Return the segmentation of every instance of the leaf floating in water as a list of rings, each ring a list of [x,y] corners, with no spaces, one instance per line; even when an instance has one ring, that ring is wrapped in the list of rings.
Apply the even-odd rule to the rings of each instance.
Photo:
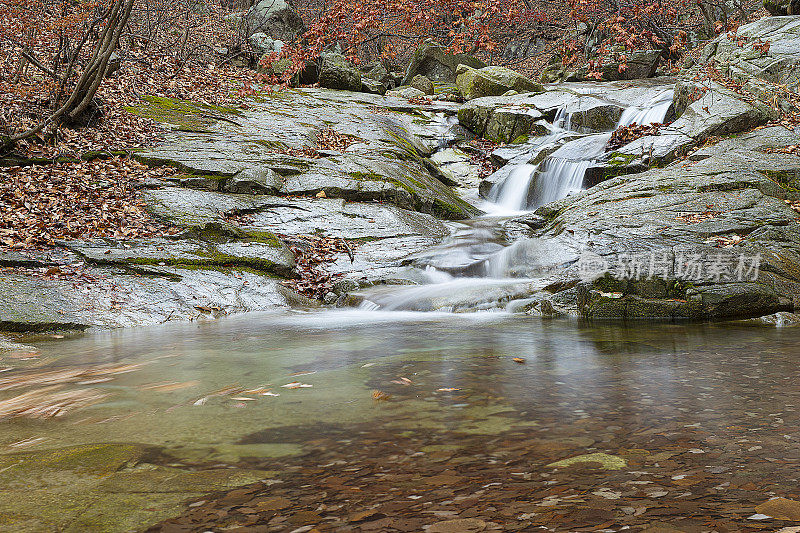
[[[200,382],[193,379],[193,381],[181,382],[166,382],[144,385],[139,387],[140,390],[149,390],[159,392],[170,392],[186,388],[197,386]]]
[[[263,387],[259,387],[257,388],[240,391],[244,394],[262,394],[270,390],[270,388]]]
[[[257,400],[255,398],[247,397],[233,397],[232,400],[239,401],[253,401]]]
[[[78,385],[88,385],[102,383],[106,382],[113,381],[114,378],[108,377],[103,377],[99,378],[96,378],[77,382]]]
[[[9,444],[8,447],[15,448],[21,448],[36,445],[48,439],[45,437],[35,437]]]
[[[0,402],[0,419],[17,417],[34,418],[49,418],[62,416],[71,411],[95,404],[105,399],[108,395],[93,389],[80,389],[68,391],[57,392],[62,386],[56,385],[29,392]]]
[[[13,374],[0,379],[0,390],[9,390],[39,385],[51,385],[82,382],[89,383],[96,379],[128,372],[139,369],[142,365],[138,364],[128,365],[104,365],[95,367],[60,370],[36,371]]]
[[[440,388],[436,390],[439,392],[452,392],[462,390],[459,388]]]
[[[293,382],[281,386],[284,388],[292,389],[303,388],[309,388],[314,386],[312,385],[299,382]]]
[[[301,371],[290,374],[290,375],[294,377],[297,376],[309,375],[314,374],[317,372],[315,371]]]
[[[396,380],[392,380],[391,383],[393,383],[406,386],[411,385],[413,382],[409,379],[405,377],[402,377]]]
[[[279,395],[281,394],[268,391],[261,394],[264,396],[269,396],[274,397],[281,396]]]
[[[526,362],[526,359],[519,357],[515,357],[511,360],[514,361],[516,363],[522,364]]]
[[[192,404],[195,406],[204,406],[208,399],[207,397],[204,397],[199,399]]]
[[[376,401],[388,401],[391,397],[391,395],[383,391],[378,390],[374,390],[373,392],[372,390],[372,399]]]

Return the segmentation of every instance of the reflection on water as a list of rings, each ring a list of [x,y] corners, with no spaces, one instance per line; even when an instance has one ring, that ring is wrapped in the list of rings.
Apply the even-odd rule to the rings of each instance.
[[[38,343],[43,353],[38,362],[4,373],[3,378],[23,377],[36,372],[111,364],[138,366],[95,383],[85,377],[64,381],[60,390],[83,389],[103,392],[105,400],[56,418],[41,420],[18,418],[3,420],[0,448],[31,440],[40,448],[98,442],[138,442],[161,446],[178,458],[237,461],[241,456],[294,454],[303,443],[254,446],[250,434],[275,428],[319,425],[319,435],[329,429],[372,420],[416,427],[443,428],[489,434],[506,430],[516,423],[544,426],[565,425],[590,417],[601,417],[610,412],[630,427],[676,421],[714,427],[747,412],[793,410],[798,391],[781,387],[796,371],[800,350],[791,331],[703,325],[579,325],[567,322],[543,322],[494,314],[462,315],[344,311],[325,313],[244,316],[217,322],[120,331]],[[48,383],[0,391],[0,401],[52,384]],[[484,415],[498,410],[514,413],[499,420]],[[372,391],[384,391],[391,400],[375,402]]]
[[[463,314],[351,311],[242,316],[213,322],[107,332],[75,338],[34,342],[42,351],[37,359],[2,357],[0,379],[0,406],[46,403],[50,418],[29,418],[42,407],[0,420],[0,531],[128,531],[172,517],[176,521],[154,530],[173,531],[176,522],[201,531],[259,523],[274,531],[289,531],[323,522],[346,526],[352,513],[373,513],[376,495],[382,495],[391,524],[402,507],[404,531],[423,529],[435,516],[455,516],[454,497],[472,504],[465,512],[512,528],[559,525],[554,531],[572,531],[606,522],[628,527],[648,524],[664,513],[686,514],[686,500],[699,518],[690,521],[693,528],[713,515],[737,531],[756,505],[797,485],[798,432],[796,375],[800,353],[794,330],[712,325],[597,325],[535,320],[498,313]],[[555,467],[558,461],[598,455],[626,468],[613,472]],[[281,512],[229,513],[232,501],[271,501],[280,497]],[[328,518],[317,518],[319,484],[327,487]],[[204,493],[233,490],[210,501]],[[516,501],[506,516],[496,512]],[[592,508],[576,514],[574,505]]]

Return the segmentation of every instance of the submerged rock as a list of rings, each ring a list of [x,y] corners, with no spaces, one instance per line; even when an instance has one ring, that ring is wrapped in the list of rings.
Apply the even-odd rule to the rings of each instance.
[[[158,454],[158,449],[137,444],[92,444],[0,455],[0,480],[4,488],[0,497],[4,528],[15,531],[126,531],[135,530],[145,524],[164,519],[182,511],[186,499],[196,499],[209,490],[225,490],[270,477],[271,472],[236,468],[215,469],[170,467],[150,463]]]
[[[595,463],[599,464],[602,469],[607,470],[618,470],[627,466],[627,461],[621,457],[604,453],[591,453],[565,459],[552,463],[546,466],[553,468],[559,468],[568,467],[573,465],[586,463],[590,464]]]

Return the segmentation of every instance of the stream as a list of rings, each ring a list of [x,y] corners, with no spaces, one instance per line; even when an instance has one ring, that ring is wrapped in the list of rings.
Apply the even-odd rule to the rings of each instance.
[[[417,283],[411,287],[384,286],[365,291],[356,299],[362,309],[458,312],[491,311],[516,311],[531,302],[524,297],[548,285],[547,274],[574,260],[573,255],[553,253],[552,244],[531,238],[509,239],[504,230],[504,224],[521,215],[531,213],[540,207],[579,192],[584,188],[587,170],[600,161],[608,149],[611,132],[595,132],[578,125],[581,121],[573,121],[573,115],[581,112],[568,112],[566,107],[559,107],[552,123],[546,123],[549,133],[527,141],[524,147],[527,153],[542,159],[538,164],[524,163],[513,165],[505,179],[494,184],[487,194],[487,199],[477,202],[486,215],[454,225],[451,234],[444,242],[409,258],[413,270],[407,275]],[[664,123],[672,106],[674,88],[651,89],[652,95],[645,105],[626,107],[613,129],[639,124]],[[582,89],[581,94],[592,94],[590,87]]]

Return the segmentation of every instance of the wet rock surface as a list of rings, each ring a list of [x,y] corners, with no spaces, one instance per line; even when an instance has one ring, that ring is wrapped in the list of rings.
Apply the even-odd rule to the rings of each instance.
[[[800,157],[767,151],[799,142],[796,134],[775,126],[721,142],[694,153],[692,160],[640,174],[612,179],[572,198],[542,208],[536,213],[550,219],[550,225],[540,233],[542,239],[557,238],[574,251],[573,280],[578,290],[556,291],[554,297],[570,304],[571,311],[587,317],[629,317],[722,318],[730,316],[757,316],[793,309],[800,301],[800,271],[796,268],[800,257],[800,227],[797,215],[784,201],[797,195],[787,181],[800,170]],[[576,269],[591,267],[593,259],[609,271],[599,270],[593,280],[581,279]],[[753,261],[758,261],[759,272],[749,271]]]

